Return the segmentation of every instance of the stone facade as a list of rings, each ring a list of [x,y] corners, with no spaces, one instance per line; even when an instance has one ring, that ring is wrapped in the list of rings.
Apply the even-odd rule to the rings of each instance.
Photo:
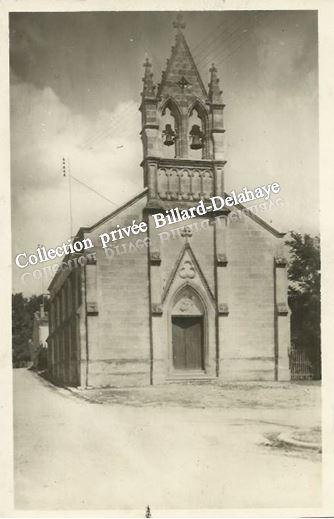
[[[150,62],[146,61],[141,105],[142,127],[144,191],[122,207],[90,228],[81,228],[76,239],[90,238],[95,246],[85,257],[69,258],[77,268],[65,268],[57,273],[50,286],[51,299],[49,349],[49,372],[54,381],[61,384],[88,386],[113,386],[157,384],[186,380],[236,381],[241,380],[290,380],[288,353],[290,339],[286,263],[281,234],[252,213],[239,206],[192,218],[187,226],[181,222],[158,228],[154,225],[154,213],[175,208],[188,208],[214,195],[224,196],[224,151],[223,104],[216,67],[211,66],[209,89],[205,90],[182,31],[184,25],[179,19],[176,24],[176,42],[159,86],[154,85]],[[109,233],[118,226],[130,225],[134,220],[147,222],[147,233],[120,240],[103,250],[98,236],[104,232]]]

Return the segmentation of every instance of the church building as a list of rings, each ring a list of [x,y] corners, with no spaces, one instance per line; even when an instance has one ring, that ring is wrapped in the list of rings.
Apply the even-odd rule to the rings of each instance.
[[[208,381],[222,383],[233,381],[289,381],[290,313],[287,300],[287,263],[284,253],[284,236],[242,205],[230,207],[160,228],[154,225],[154,214],[173,209],[187,209],[214,196],[226,196],[224,189],[224,105],[215,66],[210,67],[208,90],[204,85],[185,39],[183,21],[179,16],[175,22],[176,40],[159,85],[155,84],[149,59],[145,61],[140,110],[142,115],[141,137],[143,146],[143,191],[93,226],[80,228],[74,241],[90,239],[95,248],[67,256],[50,284],[50,298],[48,352],[49,377],[57,384],[82,387],[133,386],[193,381]],[[99,236],[132,223],[147,222],[147,232],[110,243],[108,247],[102,248]]]

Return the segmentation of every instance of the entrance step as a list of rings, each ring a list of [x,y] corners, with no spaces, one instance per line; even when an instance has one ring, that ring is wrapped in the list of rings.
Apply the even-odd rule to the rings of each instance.
[[[169,384],[173,384],[177,383],[182,384],[197,384],[195,385],[202,384],[214,384],[218,383],[218,378],[216,377],[209,377],[202,375],[190,375],[190,374],[186,376],[173,376],[166,379],[166,383]]]

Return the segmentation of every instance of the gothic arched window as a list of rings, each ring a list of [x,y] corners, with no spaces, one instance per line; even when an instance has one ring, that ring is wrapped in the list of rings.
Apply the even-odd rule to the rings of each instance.
[[[162,153],[164,157],[173,158],[179,156],[179,142],[180,120],[180,115],[177,107],[173,101],[169,99],[162,109],[161,116],[161,131]]]
[[[188,140],[189,144],[188,151],[189,158],[198,159],[207,158],[207,141],[206,137],[207,133],[207,115],[205,110],[200,103],[196,102],[193,106],[189,113],[188,126]]]

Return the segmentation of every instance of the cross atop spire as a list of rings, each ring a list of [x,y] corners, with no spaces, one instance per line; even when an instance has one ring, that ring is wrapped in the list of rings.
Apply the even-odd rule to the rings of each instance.
[[[173,23],[173,27],[179,31],[177,32],[181,32],[186,26],[185,22],[183,21],[183,17],[182,13],[179,12],[176,17],[176,19]]]
[[[193,58],[185,38],[183,30],[186,26],[181,12],[178,12],[173,25],[176,30],[175,43],[172,47],[171,55],[167,63],[166,69],[162,74],[161,82],[158,86],[157,96],[165,99],[172,97],[174,101],[184,103],[186,97],[189,103],[193,102],[195,98],[202,99],[204,103],[207,98],[207,93],[204,86]]]

